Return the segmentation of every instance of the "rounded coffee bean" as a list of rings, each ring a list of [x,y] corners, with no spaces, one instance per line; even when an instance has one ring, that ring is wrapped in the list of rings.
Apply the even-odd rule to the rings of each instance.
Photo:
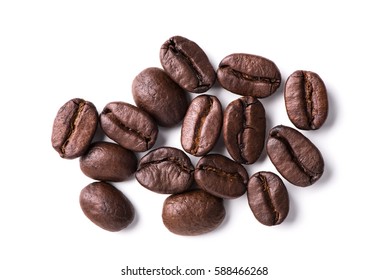
[[[265,57],[250,54],[236,53],[224,58],[220,63],[217,72],[217,78],[222,87],[236,94],[247,96],[253,96],[259,98],[264,98],[274,93],[280,85],[281,81],[281,75],[279,70],[275,63]]]
[[[208,153],[215,145],[219,137],[222,125],[223,114],[222,111],[222,107],[219,101],[215,96],[206,95],[202,95],[193,99],[187,111],[183,121],[181,132],[181,145],[185,151],[195,156],[202,156]]]
[[[307,130],[315,130],[320,128],[324,123],[328,114],[328,100],[326,88],[324,83],[318,74],[308,71],[298,70],[291,74],[286,81],[284,92],[285,104],[288,116],[291,121],[297,128]]]
[[[304,187],[311,185],[317,181],[322,175],[324,171],[324,161],[320,152],[316,146],[306,137],[298,131],[290,127],[280,125],[270,129],[266,148],[270,159],[276,168],[284,178],[294,185]]]
[[[98,114],[96,108],[93,103],[79,98],[74,98],[65,103],[59,110],[56,116],[53,124],[51,140],[53,148],[57,151],[62,158],[73,159],[82,155],[87,149],[94,136],[97,127],[98,119]]]
[[[194,42],[186,38],[179,36],[172,37],[163,44],[160,50],[160,59],[162,66],[172,79],[184,89],[190,92],[197,93],[203,93],[212,87],[216,79],[216,73],[207,56],[203,50]]]
[[[158,193],[167,194],[179,193],[189,189],[193,181],[193,174],[194,168],[188,156],[182,151],[178,149],[170,147],[162,147],[151,151],[142,158],[139,163],[139,167],[135,175],[136,179],[141,185],[150,190]]]
[[[151,116],[140,108],[124,102],[112,102],[107,104],[100,115],[100,123],[103,130],[107,136],[125,148],[129,149],[136,152],[142,152],[150,149],[155,144],[158,134],[158,126]]]
[[[247,188],[247,195],[249,206],[255,217],[262,224],[269,226],[277,225],[283,222],[287,216],[289,211],[289,198],[287,190],[281,178],[272,172],[258,172],[250,177]]]
[[[151,115],[159,125],[166,127],[170,127],[179,123],[183,118],[186,112],[188,105],[187,94],[183,89],[168,76],[166,72],[159,68],[152,67],[144,70],[135,77],[132,86],[132,92],[134,100],[137,106]]]
[[[247,164],[251,164],[257,161],[263,150],[266,136],[266,121],[265,110],[261,102],[256,98],[250,96],[246,96],[235,100],[230,103],[225,110],[223,122],[223,136],[225,145],[229,153],[234,160],[240,163]]]
[[[91,144],[88,150],[80,159],[80,168],[85,175],[96,180],[118,182],[128,179],[137,169],[137,158],[133,152],[124,148],[117,144],[108,142],[96,142]]]
[[[110,184],[103,182],[94,182],[83,188],[80,194],[79,200],[81,208],[85,215],[96,225],[108,231],[116,232],[125,228],[134,220],[134,210],[132,204],[122,192]]]
[[[248,174],[245,168],[240,164],[222,155],[216,154],[210,154],[201,158],[196,165],[194,178],[199,187],[204,190],[218,197],[230,199],[240,197],[246,192],[248,179]]]
[[[166,199],[163,205],[162,218],[164,224],[168,230],[178,235],[193,236],[207,233],[217,228],[221,224],[224,219],[226,214],[223,202],[223,199],[214,196],[202,190],[193,190],[186,192],[172,195],[167,198]]]

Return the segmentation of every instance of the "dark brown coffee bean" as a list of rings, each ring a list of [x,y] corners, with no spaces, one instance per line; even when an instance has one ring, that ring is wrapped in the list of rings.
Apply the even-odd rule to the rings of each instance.
[[[96,108],[93,103],[79,98],[68,100],[59,110],[53,124],[51,140],[53,148],[57,151],[62,158],[73,159],[82,155],[87,149],[94,136],[97,127],[98,119],[98,114]]]
[[[107,104],[100,115],[100,123],[103,130],[108,137],[115,141],[123,147],[136,152],[142,152],[150,149],[155,144],[158,134],[158,126],[151,116],[140,108],[124,102],[112,102]]]
[[[272,172],[258,172],[250,177],[247,189],[247,196],[249,205],[251,210],[258,221],[263,224],[269,226],[277,225],[283,222],[287,216],[289,211],[289,198],[287,190],[281,178]]]
[[[162,66],[171,78],[184,89],[190,92],[197,93],[203,93],[212,87],[216,79],[216,73],[204,51],[194,42],[186,38],[179,36],[174,36],[165,42],[160,49],[160,59]]]
[[[223,126],[223,136],[225,145],[229,153],[234,160],[240,163],[247,164],[252,164],[258,159],[263,150],[266,136],[266,121],[265,110],[261,102],[257,99],[251,96],[247,96],[233,101],[228,105],[224,113]]]
[[[315,130],[320,128],[324,123],[328,114],[328,100],[326,88],[324,83],[318,74],[308,71],[298,70],[289,76],[286,82],[284,92],[285,103],[288,116],[291,121],[297,128],[307,130]]]
[[[128,179],[137,169],[137,158],[133,152],[124,148],[117,144],[108,142],[96,142],[91,144],[87,151],[80,159],[80,168],[85,175],[96,180],[118,182]]]
[[[164,224],[168,230],[178,235],[193,236],[207,233],[217,228],[221,224],[225,217],[226,212],[223,203],[223,199],[214,196],[202,190],[193,190],[184,193],[176,194],[169,196],[165,201],[163,205],[162,218]]]
[[[131,203],[125,195],[119,190],[110,184],[103,182],[94,182],[83,188],[80,194],[79,200],[81,208],[85,215],[96,225],[108,231],[114,232],[119,231],[127,227],[134,220],[134,209]]]
[[[286,180],[297,186],[305,187],[313,184],[321,177],[324,171],[324,161],[320,152],[316,146],[306,137],[298,131],[290,127],[280,125],[270,129],[266,148],[270,159],[276,168]]]
[[[189,189],[193,181],[193,174],[194,168],[188,156],[182,151],[178,149],[170,147],[161,147],[149,152],[140,160],[139,167],[135,175],[136,179],[141,185],[150,190],[158,193],[167,194],[179,193]]]
[[[281,81],[281,74],[275,63],[268,59],[260,56],[248,54],[236,53],[224,58],[220,63],[217,72],[217,78],[222,87],[236,94],[247,96],[253,96],[259,98],[263,98],[268,96],[275,92],[280,85]]]
[[[201,158],[196,165],[194,178],[200,188],[218,197],[231,199],[242,196],[246,191],[248,179],[248,175],[246,169],[240,164],[222,155],[216,154],[210,154]]]
[[[160,126],[170,127],[176,125],[182,120],[188,107],[187,93],[167,75],[166,72],[159,68],[152,67],[144,70],[135,77],[132,86],[132,92],[134,100],[137,106],[151,115]]]
[[[181,145],[185,151],[195,156],[202,156],[208,153],[215,145],[219,137],[222,125],[223,114],[222,111],[222,107],[219,101],[215,96],[206,95],[202,95],[193,99],[187,111],[183,121],[181,132]]]

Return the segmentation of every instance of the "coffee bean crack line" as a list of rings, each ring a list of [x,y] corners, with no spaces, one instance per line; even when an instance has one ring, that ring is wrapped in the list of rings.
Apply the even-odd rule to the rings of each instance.
[[[213,101],[212,98],[208,98],[209,102],[208,103],[207,109],[206,107],[201,114],[200,122],[197,123],[195,128],[195,132],[194,134],[195,138],[193,142],[192,146],[190,150],[190,153],[195,155],[197,153],[201,143],[200,142],[200,138],[203,127],[206,119],[213,105]]]
[[[238,71],[227,65],[228,66],[223,66],[220,68],[227,68],[227,72],[229,72],[233,75],[239,79],[247,80],[253,82],[257,82],[266,84],[270,84],[272,86],[275,84],[279,84],[280,82],[280,80],[275,78],[267,77],[256,76],[245,73]]]
[[[259,180],[261,182],[261,186],[263,189],[264,196],[266,203],[271,210],[274,215],[272,217],[273,219],[272,224],[275,225],[277,224],[280,218],[280,214],[276,209],[274,205],[276,204],[274,203],[271,195],[270,194],[270,189],[268,183],[268,182],[265,176],[259,175],[260,176],[256,176]]]
[[[309,123],[309,127],[314,128],[313,122],[315,117],[313,113],[313,104],[312,95],[313,91],[312,84],[306,72],[303,72],[303,79],[302,88],[303,86],[302,92],[304,92],[305,98],[305,104],[304,102],[306,116]]]
[[[242,139],[243,137],[244,131],[248,129],[252,129],[254,130],[256,129],[252,127],[247,125],[247,121],[246,114],[248,107],[258,102],[248,103],[244,101],[240,100],[239,100],[242,105],[243,109],[243,115],[242,113],[243,119],[243,123],[240,131],[238,132],[237,137],[237,141],[239,148],[239,156],[240,156],[243,163],[247,164],[248,160],[244,157],[244,153],[245,145]]]
[[[202,165],[198,168],[206,172],[212,172],[216,174],[221,177],[226,177],[231,180],[232,179],[237,179],[241,181],[242,182],[244,182],[244,180],[240,174],[239,173],[235,173],[227,172],[219,168],[214,167],[210,166]]]
[[[187,173],[190,174],[194,171],[193,169],[183,164],[180,158],[174,157],[168,157],[157,160],[151,161],[145,163],[141,163],[138,170],[139,171],[151,165],[157,165],[164,162],[169,162],[179,167],[181,170],[182,171]]]

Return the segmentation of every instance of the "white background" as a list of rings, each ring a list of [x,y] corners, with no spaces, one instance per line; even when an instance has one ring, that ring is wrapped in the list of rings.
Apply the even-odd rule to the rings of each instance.
[[[232,276],[227,279],[388,279],[387,261],[389,248],[388,163],[387,133],[388,107],[388,16],[385,1],[219,1],[0,1],[0,105],[1,136],[0,251],[0,279],[154,279],[150,277],[120,276],[121,269],[127,267],[168,268],[172,267],[213,269],[218,266],[267,266],[270,274],[266,277]],[[326,170],[320,181],[308,188],[299,188],[286,183],[292,204],[289,215],[283,224],[275,227],[266,227],[256,221],[248,206],[246,196],[225,202],[227,216],[221,227],[211,233],[196,237],[183,237],[172,234],[162,225],[161,208],[166,196],[153,193],[140,186],[134,178],[115,185],[127,195],[136,208],[136,219],[130,227],[118,233],[105,232],[86,219],[79,206],[78,197],[82,188],[93,181],[81,173],[78,160],[64,160],[52,149],[50,140],[52,123],[59,108],[71,98],[78,97],[92,101],[100,111],[109,102],[118,100],[133,103],[131,88],[133,78],[146,67],[159,66],[159,49],[163,42],[173,35],[182,35],[198,43],[208,55],[215,68],[223,57],[237,51],[261,55],[273,60],[280,69],[284,81],[296,69],[316,71],[326,83],[330,102],[329,119],[319,131],[304,132],[321,150],[326,163]],[[272,97],[262,100],[267,112],[268,128],[278,124],[291,125],[284,109],[282,87]],[[159,145],[180,147],[180,126],[169,129],[160,129]],[[261,170],[276,171],[264,153],[257,163],[246,168],[250,175]],[[217,87],[208,92],[218,97],[224,107],[238,96]],[[225,279],[210,274],[200,277],[158,277],[162,279]],[[227,154],[220,140],[215,151]]]

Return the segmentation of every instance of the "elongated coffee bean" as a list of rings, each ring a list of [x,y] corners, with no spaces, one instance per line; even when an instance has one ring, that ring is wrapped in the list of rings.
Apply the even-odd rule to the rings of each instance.
[[[306,137],[298,131],[290,127],[280,125],[270,129],[266,148],[270,159],[276,168],[284,178],[294,185],[304,187],[309,186],[316,182],[322,175],[324,171],[324,161],[320,152],[316,146]]]
[[[251,210],[258,221],[263,224],[269,226],[277,225],[283,222],[287,216],[289,211],[289,198],[287,190],[281,178],[271,172],[258,172],[251,176],[248,183],[247,192],[248,202]]]
[[[193,99],[187,111],[183,121],[181,132],[181,143],[184,150],[189,153],[195,156],[201,156],[207,154],[215,145],[219,137],[222,125],[223,114],[221,105],[219,101],[215,96],[206,95],[202,95]]]
[[[158,133],[158,126],[151,116],[140,108],[124,102],[112,102],[107,104],[100,115],[100,123],[103,130],[108,137],[115,141],[123,147],[136,152],[142,152],[150,149],[156,141]]]
[[[161,65],[171,78],[184,89],[190,92],[197,93],[203,93],[212,87],[216,79],[216,73],[207,56],[203,50],[194,42],[186,38],[179,36],[172,37],[163,44],[160,51],[160,57]]]
[[[236,53],[224,58],[220,63],[217,72],[217,78],[222,87],[236,94],[247,96],[253,96],[259,98],[263,98],[268,96],[275,92],[280,85],[281,81],[281,75],[279,70],[275,63],[265,57],[250,54]]]
[[[308,71],[298,70],[291,74],[287,80],[285,85],[284,94],[285,104],[288,116],[291,121],[297,128],[307,130],[315,130],[320,128],[324,123],[328,114],[328,100],[326,88],[324,83],[318,74]]]
[[[256,98],[250,96],[246,96],[232,101],[227,107],[224,113],[223,126],[223,136],[225,145],[229,153],[234,160],[240,163],[247,164],[252,164],[258,159],[264,147],[266,132],[266,123],[265,110],[261,102]]]
[[[74,98],[65,103],[59,110],[53,124],[51,141],[53,147],[59,154],[62,158],[73,159],[78,157],[84,154],[93,138],[97,127],[98,119],[98,114],[96,108],[93,103],[84,100],[80,98]]]

